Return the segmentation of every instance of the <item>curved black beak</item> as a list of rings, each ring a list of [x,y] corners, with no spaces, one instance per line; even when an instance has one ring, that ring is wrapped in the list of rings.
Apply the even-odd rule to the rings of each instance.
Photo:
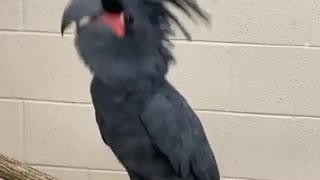
[[[84,17],[88,16],[90,17],[95,16],[100,13],[103,9],[102,7],[101,0],[70,0],[69,4],[66,7],[63,13],[61,24],[61,35],[63,36],[65,29],[69,27],[72,22],[76,22],[77,26],[78,27],[80,20]]]

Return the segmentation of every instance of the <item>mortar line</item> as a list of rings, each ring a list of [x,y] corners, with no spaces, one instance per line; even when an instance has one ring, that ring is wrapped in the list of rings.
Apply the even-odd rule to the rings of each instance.
[[[125,173],[125,171],[123,170],[114,170],[110,169],[96,168],[80,167],[75,167],[60,165],[55,165],[41,164],[33,163],[29,163],[27,164],[36,168],[51,168],[55,169],[53,168],[64,170],[79,170],[92,172],[93,171],[99,171],[115,173]]]
[[[31,166],[34,168],[50,168],[60,170],[65,170],[74,171],[72,170],[88,171],[88,173],[93,172],[114,173],[121,174],[126,174],[128,173],[124,170],[116,170],[97,168],[77,167],[66,166],[60,165],[56,165],[38,164],[29,163],[27,164]],[[239,180],[272,180],[270,179],[265,179],[241,177],[221,176],[224,178]]]
[[[67,104],[72,105],[74,104],[79,105],[90,105],[93,103],[87,102],[82,102],[72,101],[56,100],[37,99],[29,98],[12,97],[0,97],[0,100],[10,100],[14,101],[17,100],[17,101],[21,100],[31,102],[43,103],[58,104]]]
[[[186,39],[175,38],[171,38],[172,42],[185,43],[206,45],[211,45],[230,46],[234,46],[255,47],[263,47],[270,48],[274,47],[283,48],[293,48],[314,49],[320,49],[320,46],[312,45],[306,45],[292,44],[292,45],[280,43],[279,44],[265,43],[244,42],[226,41],[219,41],[201,40],[197,40],[197,39],[190,41],[184,40]],[[57,37],[62,37],[60,33],[58,32],[41,31],[29,30],[22,31],[18,30],[12,30],[0,29],[0,33],[5,34],[5,33],[10,34],[15,34],[36,35],[41,35]],[[67,37],[74,37],[74,33],[65,33],[64,36]]]
[[[55,165],[39,164],[29,163],[27,164],[31,166],[34,168],[50,168],[60,170],[66,170],[73,171],[73,170],[88,171],[88,173],[93,172],[114,173],[121,174],[126,174],[128,173],[124,170],[116,170],[97,168],[77,167],[66,166],[60,165]],[[272,180],[270,179],[249,178],[243,177],[239,177],[221,176],[224,178],[239,180]]]
[[[277,113],[272,113],[254,112],[250,112],[246,111],[240,112],[242,111],[224,110],[206,109],[196,108],[194,108],[192,109],[198,112],[211,113],[227,114],[240,115],[254,116],[265,117],[278,117],[295,118],[306,118],[319,119],[320,121],[320,116],[312,115],[303,115],[295,114]]]
[[[196,108],[192,108],[193,110],[197,112],[212,113],[224,114],[239,115],[253,116],[268,117],[278,117],[297,118],[309,118],[316,119],[320,120],[320,116],[312,115],[304,115],[294,114],[278,113],[274,113],[254,112],[245,112],[230,110],[220,110],[214,109]],[[92,103],[88,102],[74,102],[68,101],[48,100],[38,99],[20,98],[0,97],[0,101],[3,100],[22,100],[26,102],[42,103],[51,104],[69,105],[92,106]]]
[[[236,177],[222,176],[225,180],[226,177],[227,179],[238,180],[270,180],[272,179],[267,179],[253,178],[240,177]]]

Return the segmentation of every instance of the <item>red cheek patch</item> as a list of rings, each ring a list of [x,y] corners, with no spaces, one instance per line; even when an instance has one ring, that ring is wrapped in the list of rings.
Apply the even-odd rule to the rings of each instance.
[[[102,14],[99,19],[104,23],[111,27],[116,36],[121,37],[123,37],[125,33],[124,25],[123,20],[123,14],[121,13],[112,13],[106,12]]]

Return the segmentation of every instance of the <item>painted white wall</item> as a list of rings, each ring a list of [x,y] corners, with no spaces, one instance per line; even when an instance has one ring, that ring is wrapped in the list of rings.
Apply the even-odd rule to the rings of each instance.
[[[211,29],[193,25],[189,21],[185,21],[190,28],[195,41],[190,43],[180,39],[176,43],[176,55],[179,63],[171,69],[169,77],[174,84],[185,96],[201,118],[217,158],[222,176],[228,179],[304,180],[318,180],[320,176],[320,82],[319,78],[320,64],[320,0],[201,0],[201,5],[211,13],[212,23]],[[90,75],[78,58],[74,48],[72,34],[62,38],[59,33],[61,13],[68,0],[0,0],[0,148],[0,152],[23,161],[64,180],[101,180],[105,179],[122,180],[128,179],[123,170],[108,148],[104,146],[96,125],[89,95],[89,87]]]

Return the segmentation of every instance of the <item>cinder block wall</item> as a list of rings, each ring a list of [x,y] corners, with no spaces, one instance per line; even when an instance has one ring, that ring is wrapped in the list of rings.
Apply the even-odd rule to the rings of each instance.
[[[190,21],[185,21],[193,33],[194,42],[186,42],[179,34],[175,50],[178,63],[170,72],[169,78],[185,96],[201,118],[219,163],[222,176],[229,180],[239,179],[276,180],[320,180],[320,82],[319,78],[320,62],[320,0],[202,0],[201,4],[212,14],[212,29],[192,25]],[[89,87],[90,75],[78,58],[73,46],[73,35],[68,35],[62,39],[59,33],[60,17],[67,0],[0,0],[0,143],[0,152],[30,164],[39,169],[65,180],[128,180],[127,176],[108,148],[104,146],[97,128],[89,95]]]

